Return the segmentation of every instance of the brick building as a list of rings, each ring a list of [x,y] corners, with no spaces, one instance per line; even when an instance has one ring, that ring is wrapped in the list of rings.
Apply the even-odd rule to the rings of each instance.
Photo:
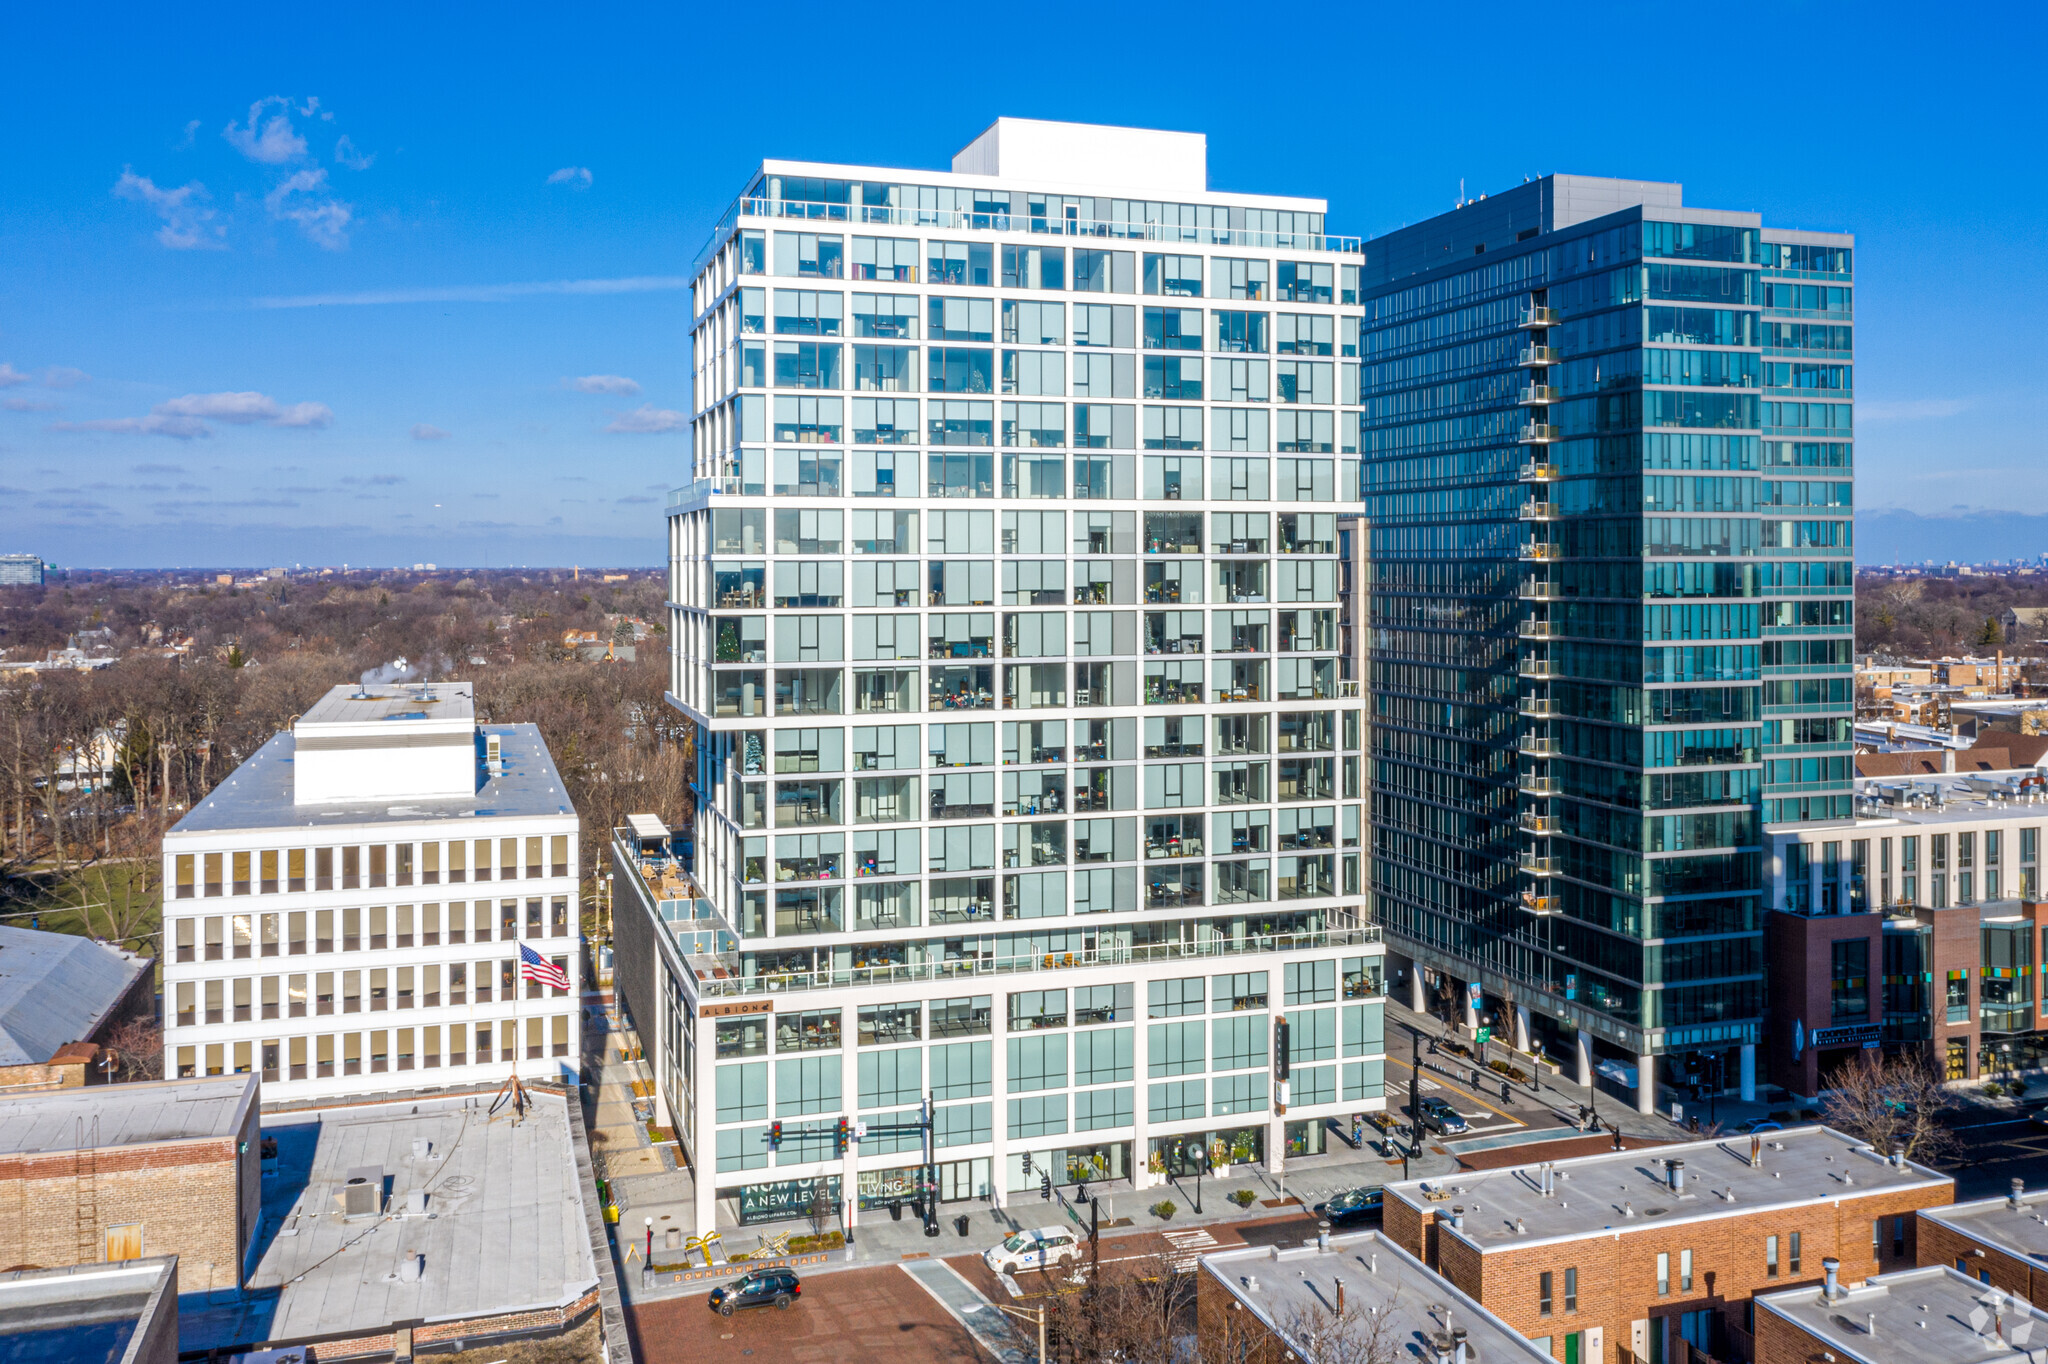
[[[2029,1194],[2017,1190],[2013,1196],[1980,1200],[1921,1213],[1915,1257],[1920,1265],[1949,1265],[1979,1281],[2024,1298],[2038,1306],[2048,1307],[2048,1221],[2048,1192]]]
[[[1294,1359],[1325,1361],[1385,1358],[1371,1350],[1368,1336],[1381,1316],[1381,1345],[1399,1346],[1400,1358],[1419,1354],[1408,1341],[1442,1342],[1454,1357],[1491,1364],[1544,1364],[1550,1342],[1526,1337],[1378,1232],[1366,1231],[1292,1247],[1248,1247],[1202,1256],[1196,1280],[1197,1331],[1201,1358],[1243,1364],[1285,1364]]]
[[[1806,1287],[1759,1295],[1755,1300],[1757,1326],[1755,1364],[1804,1364],[1821,1360],[1847,1364],[2022,1364],[2048,1336],[2048,1313],[1990,1288],[1950,1266],[1929,1265],[1892,1272],[1855,1284],[1839,1283],[1818,1293]]]
[[[54,1267],[176,1255],[182,1287],[195,1292],[238,1287],[256,1225],[261,1195],[258,1081],[254,1075],[27,1092],[0,1098],[0,1265]]]
[[[1953,1201],[1953,1179],[1912,1162],[1892,1163],[1841,1132],[1809,1126],[1749,1139],[1692,1142],[1657,1147],[1654,1156],[1627,1151],[1387,1186],[1384,1234],[1527,1336],[1552,1340],[1551,1356],[1568,1364],[1603,1364],[1627,1351],[1645,1364],[1683,1359],[1685,1344],[1717,1358],[1750,1357],[1751,1294],[1820,1278],[1823,1257],[1837,1257],[1851,1280],[1912,1264],[1914,1212]]]
[[[58,1269],[0,1271],[0,1357],[14,1364],[51,1360],[84,1361],[101,1360],[123,1364],[176,1364],[178,1357],[178,1261],[175,1255],[130,1261],[110,1266],[75,1266]]]

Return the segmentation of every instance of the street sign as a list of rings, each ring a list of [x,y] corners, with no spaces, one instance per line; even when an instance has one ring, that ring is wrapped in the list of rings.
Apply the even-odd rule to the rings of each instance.
[[[1492,1031],[1490,1027],[1481,1026],[1477,1031],[1476,1040],[1480,1045],[1484,1045],[1490,1041]]]

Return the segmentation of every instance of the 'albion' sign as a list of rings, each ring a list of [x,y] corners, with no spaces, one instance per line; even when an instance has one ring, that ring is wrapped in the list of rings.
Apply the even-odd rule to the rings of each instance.
[[[1878,1044],[1881,1040],[1881,1026],[1874,1024],[1848,1025],[1817,1029],[1810,1034],[1810,1045],[1817,1048],[1829,1048]]]

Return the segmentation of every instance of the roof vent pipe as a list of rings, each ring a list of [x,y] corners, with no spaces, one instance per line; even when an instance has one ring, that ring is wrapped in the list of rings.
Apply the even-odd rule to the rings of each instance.
[[[1904,1143],[1895,1141],[1892,1145],[1891,1152],[1891,1163],[1894,1167],[1902,1169],[1906,1162],[1906,1149]]]
[[[1680,1159],[1671,1159],[1666,1162],[1668,1184],[1673,1194],[1683,1196],[1685,1187],[1685,1172],[1684,1161]]]
[[[1340,1318],[1345,1313],[1345,1284],[1342,1278],[1338,1277],[1335,1281],[1336,1301],[1336,1313]]]
[[[1867,1317],[1866,1330],[1867,1335],[1873,1338],[1875,1337],[1875,1312],[1866,1313]]]
[[[2014,1210],[2020,1210],[2022,1206],[2022,1197],[2024,1190],[2024,1180],[2015,1176],[2010,1182],[2010,1190],[2008,1206]]]
[[[1762,1168],[1762,1160],[1761,1156],[1763,1143],[1760,1135],[1752,1134],[1749,1162],[1751,1168],[1758,1169]]]
[[[1452,1364],[1451,1344],[1449,1335],[1442,1332],[1436,1332],[1432,1338],[1432,1345],[1435,1364]]]
[[[1454,1327],[1451,1331],[1453,1346],[1454,1364],[1467,1364],[1470,1357],[1468,1346],[1468,1332],[1466,1328]]]
[[[1838,1279],[1840,1262],[1837,1257],[1824,1257],[1823,1266],[1825,1279],[1824,1292],[1824,1301],[1833,1302],[1838,1298]]]
[[[1461,1206],[1454,1206],[1451,1210],[1450,1221],[1453,1229],[1462,1232],[1465,1209]]]
[[[1318,1253],[1328,1253],[1330,1246],[1330,1223],[1326,1220],[1320,1220],[1318,1225],[1316,1242]]]

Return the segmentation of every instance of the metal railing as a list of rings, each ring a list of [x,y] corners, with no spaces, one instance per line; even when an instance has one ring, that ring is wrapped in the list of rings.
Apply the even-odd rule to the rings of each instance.
[[[921,963],[779,973],[749,977],[700,978],[697,986],[702,997],[738,996],[836,988],[950,980],[996,974],[1019,974],[1151,961],[1206,958],[1377,944],[1382,941],[1380,929],[1377,925],[1299,933],[1262,935],[1202,943],[1167,943],[1084,952],[1066,952],[1005,957],[967,958]]]

